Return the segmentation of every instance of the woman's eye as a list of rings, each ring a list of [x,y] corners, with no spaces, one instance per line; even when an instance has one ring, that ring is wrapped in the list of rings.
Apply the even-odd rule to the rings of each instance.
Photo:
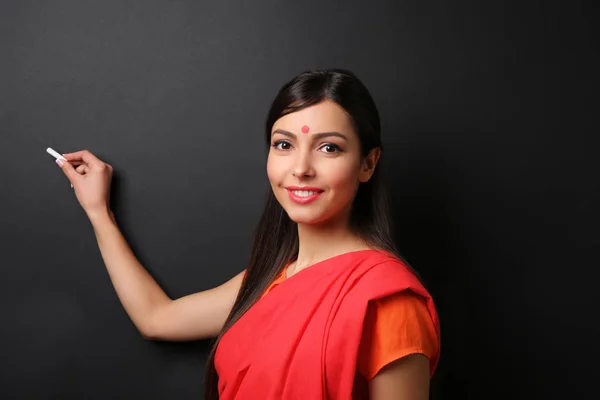
[[[288,150],[291,146],[291,144],[289,142],[285,141],[278,141],[274,143],[273,142],[272,147],[273,147],[280,150]]]
[[[322,149],[327,153],[331,153],[340,152],[341,150],[341,148],[335,144],[329,143],[324,145],[320,148]]]

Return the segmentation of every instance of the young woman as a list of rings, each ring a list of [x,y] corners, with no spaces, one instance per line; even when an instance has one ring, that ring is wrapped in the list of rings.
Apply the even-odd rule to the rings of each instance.
[[[119,230],[109,206],[112,167],[85,150],[64,155],[68,162],[59,164],[73,186],[78,200],[92,222],[102,256],[121,302],[141,334],[148,339],[178,341],[214,337],[215,343],[208,361],[205,385],[207,399],[355,399],[428,399],[429,381],[435,370],[440,354],[439,321],[432,298],[411,269],[398,254],[392,241],[385,198],[376,167],[381,156],[380,123],[377,108],[367,89],[355,75],[345,70],[320,70],[302,73],[283,86],[273,102],[266,122],[267,173],[271,188],[255,237],[247,268],[221,286],[174,300],[169,298],[136,259]]]

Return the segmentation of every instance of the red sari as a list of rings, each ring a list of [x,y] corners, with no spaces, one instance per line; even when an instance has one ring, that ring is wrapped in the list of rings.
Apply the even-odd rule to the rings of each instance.
[[[439,320],[432,298],[407,266],[387,252],[372,250],[361,250],[342,254],[322,261],[300,271],[271,290],[269,294],[257,301],[222,337],[215,355],[215,367],[219,377],[218,388],[220,399],[352,399],[355,379],[358,351],[368,302],[408,289],[425,298],[439,340]],[[432,377],[437,365],[439,355],[430,361]]]

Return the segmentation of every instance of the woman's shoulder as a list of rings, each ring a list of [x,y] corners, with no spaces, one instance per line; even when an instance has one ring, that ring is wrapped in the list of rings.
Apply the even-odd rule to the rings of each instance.
[[[356,254],[357,260],[351,273],[353,282],[352,289],[354,291],[376,292],[381,291],[387,293],[391,293],[409,289],[422,296],[428,296],[428,294],[414,270],[399,256],[389,251],[378,249],[369,249]]]
[[[368,272],[373,273],[399,272],[401,273],[412,272],[411,267],[398,255],[391,251],[378,248],[367,248],[365,249],[356,251],[356,256],[360,259],[360,263],[363,264]]]

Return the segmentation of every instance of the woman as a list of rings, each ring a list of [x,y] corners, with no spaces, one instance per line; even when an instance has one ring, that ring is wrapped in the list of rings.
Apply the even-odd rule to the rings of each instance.
[[[282,87],[272,104],[266,123],[267,173],[271,186],[265,208],[257,229],[247,269],[217,288],[171,300],[138,262],[120,232],[108,205],[112,168],[86,150],[63,155],[69,162],[59,164],[74,187],[77,198],[92,222],[102,256],[120,300],[134,323],[144,337],[156,340],[188,340],[217,337],[208,361],[205,386],[207,399],[314,399],[318,398],[427,399],[430,379],[436,368],[440,352],[439,323],[433,300],[411,269],[399,256],[392,241],[385,198],[376,167],[381,153],[379,114],[367,89],[354,74],[345,70],[319,70],[300,74]]]

